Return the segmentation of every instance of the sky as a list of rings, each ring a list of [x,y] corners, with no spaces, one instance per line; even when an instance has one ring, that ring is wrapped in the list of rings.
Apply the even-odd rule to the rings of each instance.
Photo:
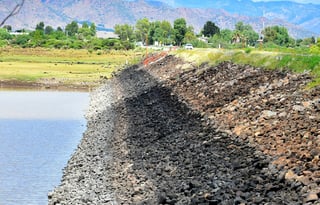
[[[286,1],[290,1],[300,3],[307,3],[320,4],[320,0],[286,0]],[[159,1],[165,2],[171,5],[175,5],[175,0],[161,0]],[[255,2],[262,1],[268,2],[271,1],[283,1],[285,0],[251,0]],[[198,2],[198,0],[195,0],[195,2]]]
[[[320,4],[320,0],[288,0],[291,1],[299,3],[307,3]],[[282,0],[252,0],[256,2],[259,1],[266,1],[264,2],[271,1],[284,1]]]

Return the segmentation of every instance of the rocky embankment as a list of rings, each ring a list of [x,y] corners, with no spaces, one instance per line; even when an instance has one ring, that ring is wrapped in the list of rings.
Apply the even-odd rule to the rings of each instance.
[[[231,63],[223,63],[215,67],[204,65],[197,68],[169,55],[165,59],[145,68],[134,66],[124,70],[106,84],[93,93],[90,108],[87,115],[88,125],[82,141],[65,169],[61,185],[49,194],[49,204],[227,204],[319,204],[319,152],[319,90],[304,91],[300,88],[310,80],[306,75],[296,75],[286,72],[266,71],[248,66],[238,66]]]

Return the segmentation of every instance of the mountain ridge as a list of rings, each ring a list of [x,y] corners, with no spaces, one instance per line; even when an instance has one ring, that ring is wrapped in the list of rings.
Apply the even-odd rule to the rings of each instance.
[[[218,1],[212,2],[210,8],[198,8],[176,7],[171,6],[162,1],[150,0],[130,0],[132,1],[120,0],[105,1],[101,0],[34,0],[30,1],[26,1],[24,7],[18,15],[10,19],[7,23],[15,28],[20,27],[31,29],[35,27],[38,22],[42,21],[47,25],[55,27],[59,26],[62,27],[74,20],[81,22],[85,21],[94,22],[102,28],[112,28],[117,24],[122,24],[126,23],[134,25],[137,20],[146,17],[152,21],[157,20],[167,20],[171,22],[178,18],[185,18],[188,24],[193,26],[198,33],[201,29],[207,20],[213,21],[221,28],[225,28],[234,29],[234,25],[239,21],[249,24],[258,32],[262,30],[263,26],[282,25],[288,28],[290,35],[296,38],[301,38],[315,36],[319,33],[317,29],[313,31],[307,28],[317,28],[318,23],[320,28],[320,18],[313,14],[317,10],[320,14],[320,5],[313,5],[313,10],[310,10],[310,17],[306,14],[300,16],[296,16],[296,23],[291,23],[283,18],[287,16],[288,11],[283,11],[282,17],[279,10],[277,16],[267,10],[261,16],[248,15],[244,15],[239,6],[246,7],[244,10],[257,10],[263,5],[270,5],[263,2],[253,2],[249,0],[241,0],[242,4],[236,0]],[[234,13],[227,6],[233,3],[233,9],[242,12]],[[0,7],[0,19],[7,10]],[[5,7],[9,8],[11,0],[4,0]],[[297,6],[305,8],[302,4],[290,3],[286,5]],[[260,5],[260,7],[254,7],[254,5]],[[277,9],[283,10],[283,6]],[[275,6],[281,4],[271,4]],[[308,19],[303,22],[303,18]],[[290,6],[290,10],[294,10]]]

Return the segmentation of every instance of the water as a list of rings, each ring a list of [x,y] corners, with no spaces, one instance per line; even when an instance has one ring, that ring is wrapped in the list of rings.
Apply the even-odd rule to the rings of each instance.
[[[66,165],[68,160],[76,148],[81,139],[86,123],[84,117],[85,110],[88,106],[88,93],[64,92],[14,92],[0,91],[0,205],[42,205],[47,204],[47,193],[60,183],[62,175],[62,170]]]

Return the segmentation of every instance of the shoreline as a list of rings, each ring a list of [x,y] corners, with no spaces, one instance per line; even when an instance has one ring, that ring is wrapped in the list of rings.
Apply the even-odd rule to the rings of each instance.
[[[115,97],[113,85],[110,83],[105,83],[92,91],[90,94],[90,104],[85,116],[87,122],[86,129],[77,148],[72,155],[63,171],[63,175],[60,184],[52,191],[48,193],[48,204],[53,205],[58,204],[62,205],[75,204],[115,204],[113,194],[109,185],[113,183],[109,176],[113,163],[109,147],[111,143],[110,141],[114,132],[115,114],[114,110],[111,105],[115,101]]]
[[[101,83],[96,83],[92,84],[84,83],[84,82],[76,84],[69,84],[53,82],[33,82],[29,81],[9,80],[0,80],[0,91],[22,91],[26,90],[43,91],[66,91],[85,92],[89,92],[93,90],[101,85]]]

